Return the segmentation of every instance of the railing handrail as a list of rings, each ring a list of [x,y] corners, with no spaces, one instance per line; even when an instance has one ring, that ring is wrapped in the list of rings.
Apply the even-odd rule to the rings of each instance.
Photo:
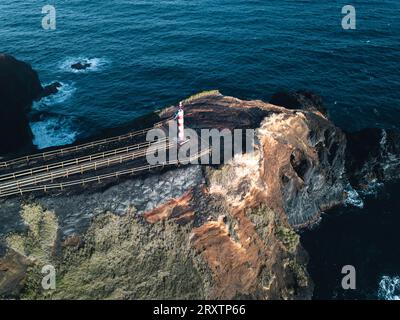
[[[0,168],[6,168],[17,164],[26,163],[30,161],[40,159],[44,159],[44,160],[48,157],[58,155],[64,155],[69,153],[74,152],[108,143],[119,141],[132,138],[143,134],[159,126],[163,123],[172,119],[173,118],[168,118],[164,120],[156,123],[153,126],[153,127],[140,130],[121,135],[103,139],[97,140],[90,142],[74,146],[58,149],[36,154],[29,155],[7,161],[0,162]]]
[[[48,172],[53,169],[64,168],[68,166],[95,160],[100,158],[105,158],[108,156],[116,155],[129,152],[133,150],[139,150],[146,147],[160,143],[165,142],[169,139],[167,138],[163,138],[154,142],[145,142],[125,147],[119,148],[82,157],[54,163],[48,165],[44,165],[37,167],[0,175],[0,182],[8,180],[15,180],[20,177],[27,176],[31,176],[37,173],[44,172]]]
[[[32,188],[18,188],[18,190],[14,190],[6,193],[0,194],[0,198],[3,197],[7,197],[18,194],[22,195],[26,193],[38,191],[46,191],[54,189],[58,189],[62,190],[67,187],[93,182],[100,182],[105,179],[112,178],[117,178],[126,175],[137,173],[142,171],[149,170],[156,168],[168,166],[173,165],[177,165],[181,162],[178,160],[174,160],[154,165],[147,165],[125,170],[93,177],[82,179],[61,183],[46,185],[41,186]],[[209,148],[200,152],[199,152],[194,156],[188,158],[189,163],[193,160],[200,158],[203,155],[210,152]]]
[[[68,177],[75,174],[82,174],[88,171],[92,170],[96,170],[100,168],[108,167],[111,165],[120,163],[139,158],[145,156],[149,151],[158,150],[159,148],[158,143],[143,150],[136,151],[129,153],[124,156],[120,156],[112,157],[102,160],[80,165],[70,168],[66,168],[65,170],[59,169],[57,171],[48,173],[46,172],[40,175],[32,177],[28,177],[17,180],[7,182],[0,185],[0,193],[5,190],[12,188],[18,188],[22,186],[26,186],[31,184],[35,184],[59,178]],[[172,144],[168,142],[166,148],[170,147]]]

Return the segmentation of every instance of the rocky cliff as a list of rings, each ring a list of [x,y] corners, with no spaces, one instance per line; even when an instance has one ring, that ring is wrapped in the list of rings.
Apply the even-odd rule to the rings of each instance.
[[[60,84],[56,83],[42,88],[42,86],[37,73],[30,65],[24,62],[20,61],[9,55],[0,53],[0,153],[0,157],[8,154],[25,153],[33,151],[32,136],[32,132],[29,124],[28,115],[33,101],[57,92]]]
[[[361,191],[366,191],[373,185],[380,182],[391,181],[399,178],[400,174],[400,136],[398,131],[391,129],[384,130],[384,129],[371,128],[352,133],[347,133],[346,164],[346,169],[350,181],[353,186]]]
[[[4,54],[0,54],[0,134],[2,138],[0,142],[0,155],[23,150],[30,150],[32,147],[32,133],[29,124],[27,114],[34,99],[38,98],[42,89],[37,73],[26,63],[19,61],[12,57]]]
[[[187,299],[196,298],[219,299],[247,298],[258,299],[308,299],[312,297],[313,284],[307,272],[307,254],[301,246],[296,229],[315,223],[323,211],[345,202],[349,181],[346,171],[346,135],[329,120],[321,108],[290,109],[259,101],[244,101],[214,92],[197,96],[185,101],[186,123],[190,128],[252,128],[257,130],[253,153],[237,154],[231,161],[220,166],[194,165],[172,168],[94,187],[25,198],[8,199],[0,203],[0,236],[3,240],[3,256],[0,260],[0,295],[7,297],[67,299],[99,298],[122,299]],[[42,265],[54,265],[57,271],[57,290],[43,291],[40,286]],[[175,108],[168,108],[159,113],[160,119],[171,116]]]

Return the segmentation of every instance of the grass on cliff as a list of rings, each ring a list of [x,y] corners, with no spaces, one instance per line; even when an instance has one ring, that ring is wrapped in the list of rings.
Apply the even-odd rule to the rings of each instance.
[[[87,231],[78,244],[66,245],[59,251],[54,251],[58,238],[58,224],[55,214],[37,205],[25,205],[21,211],[21,216],[27,227],[27,232],[20,234],[11,234],[5,239],[8,247],[32,262],[25,274],[24,285],[18,298],[25,299],[183,299],[205,298],[212,282],[211,274],[201,257],[195,254],[188,244],[190,226],[180,226],[173,222],[166,221],[151,225],[144,224],[132,214],[118,216],[111,213],[105,213],[96,217]],[[41,284],[42,278],[41,268],[49,263],[56,268],[56,290],[43,291]]]
[[[208,178],[209,180],[211,185],[215,185],[228,186],[231,181],[235,178],[236,174],[235,169],[232,165],[226,164],[217,169],[209,169],[207,170],[208,174]]]
[[[56,291],[51,298],[58,299],[190,299],[204,296],[202,278],[203,272],[200,265],[195,263],[196,259],[187,244],[187,239],[189,232],[189,226],[179,226],[175,223],[167,221],[152,225],[143,225],[134,215],[118,216],[111,213],[105,213],[95,218],[83,239],[84,245],[78,249],[72,247],[65,249]]]
[[[32,204],[34,205],[23,205],[21,213],[21,217],[28,229],[26,234],[11,234],[6,237],[7,247],[30,259],[37,262],[46,263],[51,259],[51,257],[57,237],[58,231],[58,225],[56,216],[53,212],[44,210],[40,205]]]
[[[300,240],[300,236],[292,229],[282,226],[278,226],[276,231],[275,234],[278,239],[282,242],[289,252],[294,253],[296,250]]]
[[[26,258],[31,262],[27,268],[23,289],[20,298],[25,299],[34,299],[47,297],[50,293],[46,292],[41,292],[41,281],[43,276],[41,272],[42,267],[49,264],[56,265],[53,256],[54,251],[58,235],[58,222],[54,212],[42,209],[41,205],[33,204],[22,206],[21,217],[24,223],[27,227],[26,233],[20,234],[14,233],[7,236],[6,239],[7,248]]]
[[[291,260],[287,266],[292,273],[293,271],[293,274],[295,278],[296,284],[300,287],[307,287],[308,285],[308,277],[305,266],[304,266],[293,260]]]
[[[255,226],[255,228],[259,236],[267,243],[272,240],[269,236],[271,229],[271,222],[274,221],[275,213],[264,204],[262,204],[255,208],[247,210],[246,214],[251,220]]]
[[[216,95],[220,95],[220,94],[219,90],[207,90],[209,91],[204,91],[193,95],[189,97],[188,98],[181,101],[183,104],[187,104],[193,101],[203,97],[211,96]]]

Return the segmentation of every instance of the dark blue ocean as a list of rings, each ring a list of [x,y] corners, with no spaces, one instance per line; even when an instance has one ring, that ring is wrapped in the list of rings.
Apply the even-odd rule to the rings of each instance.
[[[400,0],[385,0],[351,1],[357,12],[357,30],[342,30],[342,8],[349,1],[275,0],[99,0],[95,1],[71,0],[50,0],[57,10],[56,31],[46,31],[41,27],[42,7],[47,2],[28,0],[23,1],[2,1],[0,5],[0,50],[32,64],[39,73],[44,84],[59,80],[63,85],[61,92],[33,106],[31,123],[37,146],[42,147],[66,144],[104,129],[121,125],[140,115],[176,102],[189,95],[206,89],[218,89],[224,94],[243,98],[268,100],[276,91],[303,89],[311,90],[323,97],[331,117],[337,125],[350,131],[368,127],[400,128],[400,77],[399,72],[400,50]],[[311,268],[326,258],[328,264],[334,262],[310,245]],[[87,70],[78,72],[71,70],[70,63],[88,59],[93,65]],[[317,291],[317,297],[332,296],[333,288],[328,286],[323,293]],[[373,274],[379,279],[386,275],[381,268]],[[386,276],[394,277],[400,274],[400,262],[396,270]],[[326,245],[336,246],[333,234]],[[368,207],[362,211],[368,215]],[[363,220],[357,216],[358,224]]]

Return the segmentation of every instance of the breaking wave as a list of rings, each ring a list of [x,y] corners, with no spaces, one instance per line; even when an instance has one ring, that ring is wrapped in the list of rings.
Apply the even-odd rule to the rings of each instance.
[[[400,277],[398,276],[391,277],[389,276],[383,276],[380,281],[379,284],[378,295],[379,299],[388,300],[400,300]]]
[[[59,146],[70,144],[74,142],[79,134],[78,131],[73,129],[74,127],[71,119],[64,118],[53,116],[52,117],[37,121],[30,124],[34,137],[33,143],[40,149],[43,149],[48,147]]]
[[[348,183],[345,190],[347,194],[347,197],[345,201],[345,205],[348,206],[352,206],[360,208],[364,208],[364,204],[363,200],[358,192],[349,184]]]
[[[72,82],[60,82],[61,86],[57,89],[59,90],[57,93],[44,98],[39,101],[33,103],[32,108],[33,110],[40,111],[46,110],[48,106],[50,106],[55,105],[63,103],[72,97],[76,90],[75,84]]]
[[[364,196],[377,195],[379,191],[383,188],[384,184],[376,179],[374,179],[368,183],[367,187],[361,191],[359,192]]]

